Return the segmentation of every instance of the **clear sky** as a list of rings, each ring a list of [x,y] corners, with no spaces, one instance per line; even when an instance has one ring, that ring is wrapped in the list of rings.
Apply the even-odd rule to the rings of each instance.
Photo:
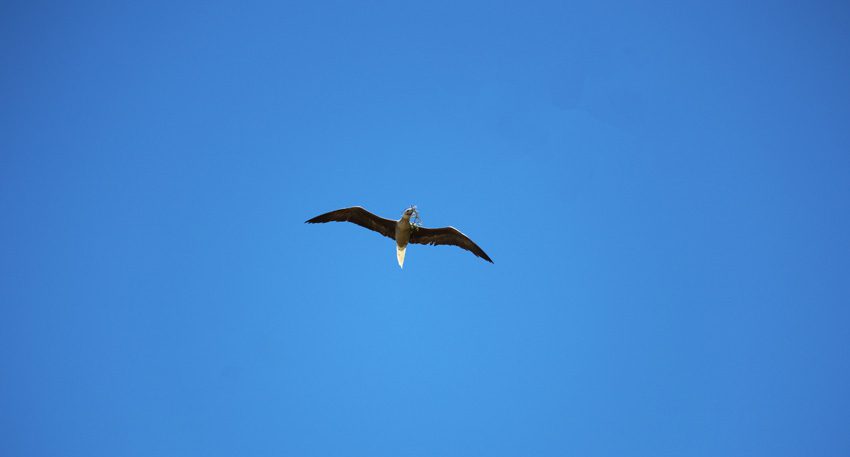
[[[850,455],[850,10],[845,2],[455,2],[30,2],[0,5],[0,451],[2,456],[751,456]],[[351,224],[305,225],[305,219],[356,204],[393,220],[410,204],[418,205],[426,226],[456,225],[496,261],[493,266],[456,247],[411,246],[401,271],[392,241]]]

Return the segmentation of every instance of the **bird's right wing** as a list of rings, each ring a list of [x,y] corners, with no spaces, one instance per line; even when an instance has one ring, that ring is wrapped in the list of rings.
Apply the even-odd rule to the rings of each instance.
[[[333,211],[317,216],[305,222],[308,223],[345,222],[351,222],[366,228],[377,232],[389,238],[395,239],[395,232],[396,222],[394,221],[382,218],[368,211],[362,207],[357,206],[346,208]]]

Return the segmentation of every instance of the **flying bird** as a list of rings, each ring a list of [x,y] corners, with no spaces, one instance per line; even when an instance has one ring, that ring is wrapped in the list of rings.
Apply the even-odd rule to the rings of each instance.
[[[398,265],[403,268],[407,243],[437,245],[452,245],[460,247],[489,262],[494,263],[487,254],[468,237],[453,227],[433,228],[427,228],[411,222],[411,217],[418,220],[418,212],[415,206],[406,209],[398,221],[389,220],[378,216],[359,206],[332,211],[315,217],[305,222],[310,224],[332,222],[351,222],[379,233],[396,241]]]

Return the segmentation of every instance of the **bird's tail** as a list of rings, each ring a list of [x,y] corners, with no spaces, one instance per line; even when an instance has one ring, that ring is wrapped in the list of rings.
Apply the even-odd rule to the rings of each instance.
[[[406,246],[398,246],[397,244],[397,255],[398,263],[401,268],[403,268],[403,265],[405,257],[406,250]]]

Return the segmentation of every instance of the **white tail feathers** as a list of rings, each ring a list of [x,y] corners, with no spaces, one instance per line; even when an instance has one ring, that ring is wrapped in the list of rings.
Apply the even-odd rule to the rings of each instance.
[[[398,246],[397,244],[397,255],[398,263],[401,268],[403,268],[403,265],[405,257],[406,250],[406,246]]]

